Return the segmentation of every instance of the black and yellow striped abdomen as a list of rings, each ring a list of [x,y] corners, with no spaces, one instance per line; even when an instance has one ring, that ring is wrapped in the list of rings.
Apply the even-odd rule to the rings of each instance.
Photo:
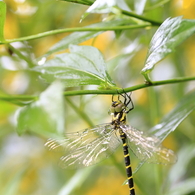
[[[128,183],[130,194],[131,195],[135,195],[134,185],[133,181],[132,172],[131,166],[130,159],[127,142],[126,140],[127,140],[126,134],[123,132],[120,126],[126,124],[126,114],[131,110],[134,108],[132,103],[132,107],[133,108],[127,109],[128,104],[131,102],[132,102],[130,96],[129,97],[126,93],[124,103],[122,103],[119,99],[116,101],[112,101],[111,112],[113,116],[112,121],[112,125],[114,125],[114,129],[117,130],[119,130],[120,137],[122,141],[123,145],[124,158],[125,162],[127,178],[128,178]],[[129,99],[128,103],[126,99],[128,97]]]
[[[127,144],[126,139],[126,134],[120,129],[119,131],[120,135],[123,145],[124,158],[125,162],[126,170],[128,181],[129,188],[130,192],[130,195],[135,195],[134,185],[133,181],[132,172],[130,158]]]

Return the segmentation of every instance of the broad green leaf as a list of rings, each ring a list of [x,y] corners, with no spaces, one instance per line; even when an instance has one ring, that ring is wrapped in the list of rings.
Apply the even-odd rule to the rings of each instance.
[[[110,88],[114,86],[106,70],[106,65],[102,55],[98,49],[94,47],[90,46],[82,46],[70,45],[69,50],[70,48],[70,53],[66,53],[58,55],[54,58],[46,62],[44,65],[35,67],[33,70],[41,73],[41,77],[47,81],[47,82],[51,82],[57,79],[61,79],[66,87],[69,87],[85,85],[100,85],[105,87]]]
[[[171,168],[169,176],[169,181],[172,185],[173,186],[180,181],[181,182],[186,182],[181,180],[185,179],[186,170],[188,170],[189,166],[189,165],[191,162],[195,157],[195,144],[188,144],[190,145],[183,146],[179,152],[178,153],[178,162]]]
[[[94,31],[79,32],[75,32],[64,38],[57,43],[52,47],[50,49],[45,55],[46,56],[50,55],[57,52],[62,51],[68,48],[70,44],[78,44],[83,42],[91,38],[95,37],[100,34],[104,32],[105,31],[98,31],[98,29],[103,27],[108,28],[116,26],[121,26],[131,24],[136,24],[131,21],[133,20],[121,19],[120,20],[116,20],[112,21],[102,22],[83,27],[83,29],[88,28],[94,28]]]
[[[188,194],[194,194],[191,192],[195,192],[195,187],[194,182],[195,184],[195,180],[194,176],[193,178],[186,179],[186,174],[187,170],[190,170],[190,164],[193,165],[192,163],[194,158],[195,158],[195,144],[184,145],[178,153],[178,162],[171,168],[170,173],[168,179],[169,182],[171,187],[168,192],[165,193],[168,195],[175,195],[179,194],[183,195]]]
[[[153,128],[149,130],[149,134],[158,137],[159,141],[160,141],[159,144],[172,132],[173,132],[182,121],[195,109],[195,100],[194,102],[195,96],[195,91],[193,91],[185,96],[171,112],[167,114],[161,122],[153,127]],[[135,172],[139,170],[138,169],[146,162],[140,162],[140,163],[136,169]]]
[[[175,185],[174,184],[174,188],[173,186],[168,194],[167,192],[167,195],[185,195],[190,194],[188,195],[192,194],[193,195],[195,192],[195,178],[192,178],[188,179],[182,182],[180,182]]]
[[[192,92],[183,97],[182,99],[177,105],[170,113],[166,115],[162,121],[151,129],[150,132],[152,134],[159,138],[162,142],[171,132],[173,132],[182,121],[195,109],[195,91],[192,91]]]
[[[64,129],[64,120],[63,99],[63,88],[62,84],[58,81],[56,81],[43,92],[40,95],[38,100],[32,103],[31,104],[20,109],[17,114],[17,132],[20,136],[22,134],[27,130],[29,130],[39,134],[50,136],[51,136],[52,133],[56,133],[56,132],[60,135],[63,133]]]
[[[4,25],[6,17],[6,4],[1,0],[0,1],[0,42],[4,41]]]
[[[186,19],[182,19],[182,17],[176,17],[174,18],[170,18],[166,19],[156,32],[153,37],[150,44],[149,49],[147,56],[145,65],[141,72],[148,81],[148,77],[149,78],[147,74],[150,73],[156,64],[169,54],[174,51],[176,47],[195,32],[195,20]]]

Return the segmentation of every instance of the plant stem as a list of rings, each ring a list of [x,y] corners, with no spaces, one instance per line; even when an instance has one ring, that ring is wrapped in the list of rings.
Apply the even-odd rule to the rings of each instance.
[[[11,96],[0,96],[0,101],[4,101],[12,103],[16,105],[20,105],[22,102],[30,102],[38,100],[38,96],[31,96],[25,95],[27,96],[23,95],[13,95]],[[22,104],[25,105],[26,105],[26,103]],[[20,101],[20,104],[19,103]]]
[[[151,23],[153,26],[159,26],[163,23],[161,22],[155,21],[151,19],[146,18],[140,15],[138,15],[132,12],[129,12],[125,10],[121,10],[121,13],[125,15],[133,17],[141,20],[147,22]]]
[[[36,65],[34,64],[33,63],[29,58],[30,57],[27,57],[20,52],[21,51],[15,48],[10,44],[8,44],[8,46],[13,52],[14,53],[17,55],[18,55],[19,58],[24,60],[25,61],[26,61],[30,68],[34,67]]]
[[[90,126],[94,126],[93,122],[91,121],[87,114],[78,108],[70,99],[66,98],[66,100],[69,104],[81,118]]]
[[[167,80],[158,81],[154,81],[149,84],[146,83],[142,84],[136,85],[132,87],[121,89],[115,90],[117,89],[107,90],[84,90],[72,91],[68,91],[64,92],[64,96],[68,96],[85,95],[90,95],[94,94],[105,95],[111,95],[125,92],[129,92],[138,90],[144,88],[151,87],[168,84],[174,84],[182,82],[192,81],[195,80],[195,77],[184,77],[186,78],[181,77],[183,78],[178,78]],[[0,100],[9,102],[14,103],[14,101],[23,101],[28,103],[30,101],[34,101],[38,99],[38,96],[30,96],[20,95],[17,95],[13,96],[0,96]]]
[[[5,44],[15,42],[23,41],[27,41],[44,37],[57,34],[71,32],[75,32],[92,31],[105,31],[114,30],[112,31],[119,30],[125,30],[134,29],[150,27],[152,26],[149,24],[143,24],[141,25],[126,25],[122,26],[106,27],[92,27],[94,28],[88,27],[81,27],[69,28],[54,30],[41,33],[34,35],[12,39],[8,39],[4,41],[1,41],[0,44]]]
[[[89,1],[84,0],[86,1],[78,0],[65,0],[63,1],[69,2],[76,3],[84,5],[88,5],[89,6],[93,4],[93,2]]]
[[[135,14],[135,13],[120,9],[121,13],[125,15],[133,17],[141,20],[144,21],[148,22],[155,26],[160,26],[161,24],[161,22],[155,21],[151,19],[146,18],[140,15]],[[78,3],[78,4],[89,5],[89,6],[93,4],[93,3],[89,1],[87,2],[83,2],[80,0],[65,0],[63,1]],[[117,9],[119,9],[118,6]]]
[[[88,27],[79,27],[71,28],[59,29],[45,32],[34,35],[12,39],[2,40],[0,40],[0,44],[6,44],[14,42],[25,41],[27,41],[44,37],[57,34],[70,32],[74,32],[93,31],[105,31],[114,30],[112,31],[119,30],[126,30],[133,29],[144,28],[153,26],[157,26],[161,25],[161,22],[158,22],[151,19],[146,18],[142,16],[136,14],[132,12],[129,12],[125,10],[120,9],[120,10],[122,14],[136,18],[146,22],[149,22],[149,24],[133,25],[120,26],[110,27],[92,27],[94,28]],[[80,2],[81,4],[81,1]]]
[[[149,84],[145,83],[143,84],[136,85],[132,87],[116,90],[117,89],[111,90],[90,90],[74,91],[70,91],[64,92],[65,97],[66,96],[83,95],[97,94],[104,95],[111,95],[125,92],[129,92],[138,90],[144,88],[157,86],[161,85],[170,84],[174,84],[182,82],[192,81],[195,80],[195,77],[184,77],[186,78],[181,77],[183,78],[178,78],[167,80],[158,81],[154,81]]]

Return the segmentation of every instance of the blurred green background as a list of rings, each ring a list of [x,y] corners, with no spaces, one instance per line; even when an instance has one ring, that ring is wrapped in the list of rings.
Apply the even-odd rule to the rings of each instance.
[[[49,151],[43,146],[48,137],[28,131],[21,136],[17,136],[15,112],[20,107],[0,100],[0,194],[5,195],[97,195],[101,194],[112,195],[121,195],[128,194],[128,186],[122,185],[126,178],[122,149],[118,149],[113,157],[107,159],[96,165],[87,168],[75,170],[61,169],[58,165],[59,156],[63,154]],[[194,129],[195,123],[193,111],[162,144],[175,151],[178,156],[178,163],[172,166],[166,166],[150,164],[146,164],[134,175],[136,194],[141,195],[174,195],[195,195],[195,170],[194,166],[195,160],[195,133]],[[81,5],[61,1],[47,0],[5,0],[7,7],[7,13],[4,33],[6,40],[35,34],[55,29],[84,26],[101,21],[104,16],[97,14],[90,14],[80,23],[81,16],[88,7]],[[121,32],[120,36],[111,31],[105,32],[93,39],[86,41],[81,45],[92,45],[98,48],[103,54],[108,65],[107,70],[119,87],[125,88],[144,82],[143,76],[139,73],[143,67],[149,43],[157,27],[149,29],[128,30]],[[194,81],[184,83],[167,85],[138,90],[132,93],[132,97],[136,108],[128,115],[128,123],[145,132],[159,122],[165,115],[170,112],[186,93],[194,89]],[[21,95],[39,95],[48,85],[38,78],[37,74],[24,70],[31,66],[16,55],[11,55],[6,45],[0,45],[0,94]],[[153,80],[162,80],[177,77],[194,75],[195,49],[195,36],[193,35],[177,48],[177,50],[160,63],[152,73]],[[163,1],[149,0],[146,4],[145,15],[158,21],[163,21],[169,17],[181,16],[191,19],[195,19],[195,1],[182,0],[172,0],[156,8],[148,9],[154,5]],[[111,121],[108,111],[111,101],[111,96],[101,95],[96,96],[89,95],[80,97],[68,97],[78,108],[89,116],[94,125]],[[26,42],[19,42],[13,43],[14,47],[21,51],[23,55],[34,60],[42,56],[52,45],[68,35],[68,32]],[[65,131],[77,131],[89,127],[89,126],[65,98]],[[134,171],[138,161],[132,157],[132,166]],[[130,7],[134,4],[129,0]]]

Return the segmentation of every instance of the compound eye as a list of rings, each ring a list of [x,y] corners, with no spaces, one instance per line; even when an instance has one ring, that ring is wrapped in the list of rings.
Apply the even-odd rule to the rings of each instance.
[[[108,112],[109,115],[111,115],[115,112],[115,108],[112,106],[111,106]]]
[[[109,115],[110,113],[111,115],[115,113],[120,113],[124,108],[125,110],[125,107],[124,102],[123,104],[120,100],[118,101],[113,101],[109,111]]]
[[[122,102],[118,104],[115,108],[115,112],[119,113],[120,112],[124,109],[124,104]]]

